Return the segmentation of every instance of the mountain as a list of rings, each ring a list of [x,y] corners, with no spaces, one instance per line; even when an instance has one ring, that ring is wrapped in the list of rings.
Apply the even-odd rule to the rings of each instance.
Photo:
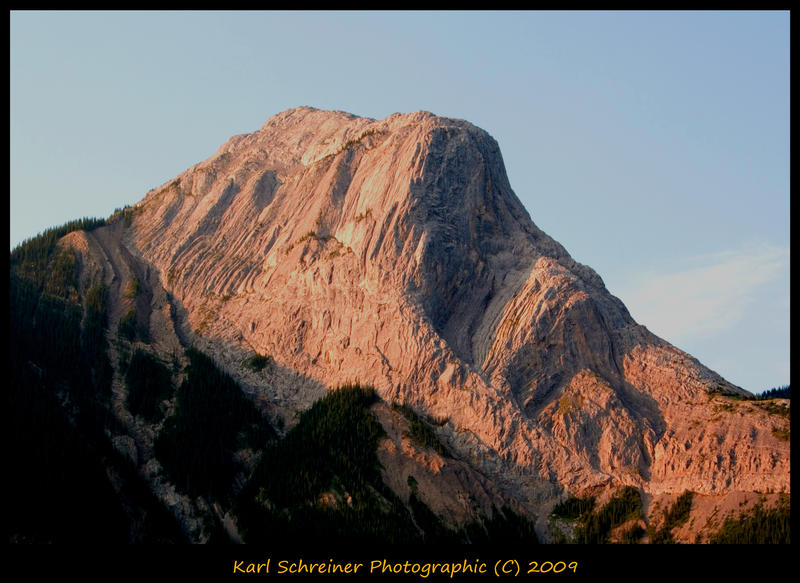
[[[374,448],[380,474],[356,474],[372,488],[357,495],[335,482],[349,473],[347,462],[310,495],[322,507],[347,510],[357,498],[411,517],[412,531],[451,533],[479,522],[487,534],[493,515],[510,523],[531,520],[541,541],[557,540],[550,511],[566,498],[608,501],[635,490],[644,526],[661,521],[660,507],[692,491],[694,520],[681,536],[690,542],[710,536],[714,515],[789,492],[788,400],[759,401],[638,324],[592,269],[573,260],[563,246],[537,228],[509,185],[498,145],[489,134],[467,122],[420,112],[377,120],[301,106],[273,116],[256,132],[232,137],[210,158],[192,167],[93,229],[73,230],[60,238],[48,261],[66,263],[74,279],[61,286],[63,300],[88,308],[89,289],[102,287],[111,390],[107,403],[116,425],[104,431],[116,449],[132,459],[139,478],[169,510],[191,540],[208,540],[200,516],[212,514],[234,540],[259,529],[243,523],[234,498],[250,491],[249,512],[269,510],[276,521],[280,480],[262,470],[266,458],[292,465],[312,434],[337,458]],[[240,389],[257,411],[274,435],[231,448],[239,464],[227,494],[194,489],[198,481],[168,468],[192,445],[179,436],[191,391],[174,388],[212,376],[215,366]],[[137,351],[167,365],[168,378],[149,419],[131,412],[130,360]],[[358,447],[317,425],[346,412],[361,440]],[[364,400],[342,394],[340,402],[317,405],[334,387],[370,387]],[[210,424],[227,405],[221,402],[203,413]],[[30,279],[30,271],[12,255],[12,271]],[[166,434],[182,445],[169,450]]]

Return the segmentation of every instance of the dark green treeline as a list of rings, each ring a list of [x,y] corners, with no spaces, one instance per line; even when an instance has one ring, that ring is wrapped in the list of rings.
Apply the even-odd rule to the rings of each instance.
[[[9,429],[9,500],[6,524],[8,542],[55,543],[114,543],[176,541],[185,540],[173,519],[137,476],[134,465],[112,447],[105,433],[119,430],[110,411],[111,368],[106,349],[106,289],[98,282],[83,291],[79,286],[75,254],[70,250],[58,250],[56,240],[73,229],[97,226],[103,222],[86,219],[49,230],[12,251],[9,279],[9,381],[4,393]],[[119,477],[112,485],[110,472]]]

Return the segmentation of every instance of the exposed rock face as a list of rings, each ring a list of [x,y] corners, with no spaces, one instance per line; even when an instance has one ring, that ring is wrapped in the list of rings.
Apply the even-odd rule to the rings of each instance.
[[[140,280],[149,282],[151,308],[146,319],[167,352],[194,339],[199,341],[281,417],[307,406],[328,388],[354,380],[373,385],[385,400],[405,402],[428,414],[450,419],[439,433],[454,451],[524,505],[533,510],[566,490],[577,492],[623,484],[636,485],[653,494],[693,491],[709,494],[743,491],[789,491],[789,444],[772,434],[789,421],[750,404],[722,397],[748,394],[636,323],[593,270],[574,261],[562,246],[536,227],[508,183],[498,145],[487,133],[468,123],[420,112],[377,120],[303,107],[274,115],[258,132],[232,137],[214,156],[182,173],[175,180],[151,192],[133,208],[131,225],[108,227],[86,234],[82,245],[110,263],[138,267],[106,267],[108,280],[123,278],[119,270],[136,269]],[[234,369],[251,352],[270,355],[286,375],[265,381]],[[300,385],[289,381],[293,370],[316,381]]]

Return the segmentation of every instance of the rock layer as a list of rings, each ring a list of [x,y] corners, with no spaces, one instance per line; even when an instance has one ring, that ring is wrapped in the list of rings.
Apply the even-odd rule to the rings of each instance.
[[[498,145],[490,135],[467,122],[420,112],[377,120],[303,107],[274,115],[258,132],[232,137],[211,158],[188,169],[129,209],[130,225],[118,229],[103,248],[117,247],[138,262],[159,303],[149,320],[153,327],[169,313],[166,297],[172,298],[190,326],[175,329],[184,342],[199,341],[281,417],[308,405],[323,389],[356,380],[374,386],[385,400],[408,403],[423,413],[449,419],[439,433],[453,450],[530,510],[549,502],[566,490],[574,493],[623,484],[637,485],[650,494],[789,490],[789,444],[773,434],[789,420],[735,398],[750,395],[634,322],[621,300],[611,296],[595,271],[574,261],[560,244],[537,228],[509,185]],[[279,366],[320,383],[297,391],[286,378],[263,382],[236,368],[237,359],[253,351],[271,356]],[[110,238],[109,226],[89,239]]]

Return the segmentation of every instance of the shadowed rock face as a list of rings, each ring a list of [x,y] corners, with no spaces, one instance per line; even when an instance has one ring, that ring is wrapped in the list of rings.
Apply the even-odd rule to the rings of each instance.
[[[331,388],[352,380],[374,385],[383,399],[404,401],[429,414],[450,419],[440,432],[452,449],[532,509],[566,489],[577,492],[610,485],[635,484],[652,493],[694,491],[702,493],[789,489],[789,444],[771,433],[778,420],[750,403],[726,400],[722,395],[748,395],[636,323],[593,270],[574,261],[562,246],[537,228],[510,187],[497,143],[484,131],[464,121],[419,112],[377,120],[303,107],[276,114],[254,133],[233,137],[213,156],[151,192],[133,208],[133,222],[112,237],[103,229],[106,246],[118,245],[151,270],[143,281],[155,278],[184,310],[189,326],[181,333],[198,338],[222,361],[232,351],[255,351],[272,356],[277,363]],[[254,384],[249,387],[269,401],[282,389]],[[307,406],[320,392],[311,390],[306,397],[294,395],[294,407]]]

